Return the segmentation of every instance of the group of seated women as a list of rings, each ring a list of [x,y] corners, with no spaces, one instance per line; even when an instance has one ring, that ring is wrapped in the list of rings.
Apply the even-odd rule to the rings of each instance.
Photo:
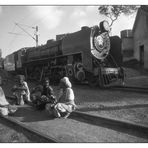
[[[18,80],[19,83],[12,88],[13,94],[15,96],[17,105],[24,105],[24,103],[27,103],[32,105],[38,110],[45,110],[48,114],[49,116],[53,116],[59,118],[64,117],[62,118],[67,118],[70,114],[72,112],[76,109],[76,106],[74,100],[74,93],[72,87],[72,85],[68,77],[65,77],[60,80],[59,87],[59,95],[57,98],[54,94],[53,88],[49,85],[49,79],[45,79],[43,86],[41,85],[38,86],[32,89],[31,94],[28,86],[26,81],[25,83],[24,76],[22,75],[21,74],[18,78],[19,82]],[[9,104],[5,97],[4,93],[1,87],[0,88],[0,114],[3,115],[7,115],[11,113],[13,113],[18,109]]]

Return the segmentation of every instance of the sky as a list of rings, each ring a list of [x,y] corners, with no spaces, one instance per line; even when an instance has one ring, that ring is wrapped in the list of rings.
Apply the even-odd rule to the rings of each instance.
[[[38,26],[39,30],[39,45],[44,44],[50,39],[55,39],[57,34],[70,33],[75,32],[80,30],[82,26],[87,26],[91,27],[98,24],[102,21],[108,19],[102,15],[99,14],[98,9],[99,5],[66,5],[68,6],[60,5],[55,6],[51,5],[37,5],[33,6],[29,5],[21,5],[17,6],[13,5],[0,5],[0,49],[2,49],[2,57],[12,53],[24,47],[31,47],[36,45],[35,40],[31,37],[34,37],[35,31],[32,27]],[[132,29],[135,19],[136,13],[130,16],[126,16],[122,15],[114,24],[112,30],[112,35],[116,35],[120,36],[120,31],[126,29]],[[15,23],[18,23],[26,32],[19,28]],[[20,35],[18,35],[11,33],[16,33]],[[27,31],[31,36],[26,33]]]

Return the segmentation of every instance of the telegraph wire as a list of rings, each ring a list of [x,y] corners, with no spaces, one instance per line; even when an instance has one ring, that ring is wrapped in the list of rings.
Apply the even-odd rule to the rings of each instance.
[[[37,40],[29,33],[17,23],[14,24],[16,25],[27,34],[32,38],[35,40]]]

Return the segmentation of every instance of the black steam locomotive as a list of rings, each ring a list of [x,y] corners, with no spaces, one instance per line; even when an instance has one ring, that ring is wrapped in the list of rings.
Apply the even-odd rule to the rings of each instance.
[[[109,25],[107,21],[102,21],[98,26],[90,27],[92,28],[86,27],[82,27],[80,31],[68,34],[57,36],[57,40],[48,40],[46,44],[41,46],[35,47],[23,48],[7,56],[4,61],[4,69],[11,71],[16,71],[19,73],[24,73],[27,79],[32,79],[41,81],[45,77],[49,77],[50,81],[57,82],[64,76],[68,76],[72,82],[77,82],[81,82],[79,83],[88,82],[92,86],[99,85],[101,88],[110,84],[114,81],[118,81],[123,75],[123,72],[121,66],[122,59],[121,48],[121,41],[119,37],[115,36],[109,37],[109,29],[110,31]]]

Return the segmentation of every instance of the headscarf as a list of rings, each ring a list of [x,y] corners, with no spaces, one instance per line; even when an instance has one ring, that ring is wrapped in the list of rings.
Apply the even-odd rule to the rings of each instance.
[[[23,75],[17,75],[18,80],[23,80],[24,81],[25,80],[25,76]]]
[[[64,87],[69,88],[73,87],[72,86],[71,82],[70,82],[68,77],[65,77],[61,79],[60,82],[61,86],[63,83]]]

